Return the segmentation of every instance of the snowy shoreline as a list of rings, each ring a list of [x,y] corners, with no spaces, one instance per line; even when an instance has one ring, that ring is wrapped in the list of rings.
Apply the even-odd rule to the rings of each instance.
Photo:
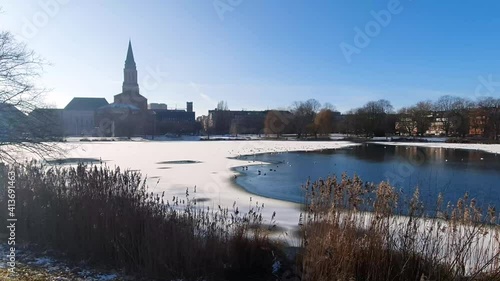
[[[438,148],[453,149],[474,150],[478,150],[494,154],[500,154],[500,144],[474,144],[452,143],[430,142],[423,142],[425,143],[419,142],[370,142],[368,143],[381,145],[402,146],[414,146],[419,147]]]
[[[268,223],[273,213],[277,212],[276,223],[288,230],[295,229],[298,223],[300,212],[300,204],[256,195],[249,192],[235,182],[234,177],[239,175],[238,167],[253,165],[269,164],[245,159],[238,159],[238,157],[268,153],[281,153],[303,151],[314,151],[346,148],[362,144],[345,141],[287,141],[267,140],[231,141],[135,141],[101,142],[68,142],[60,145],[68,151],[63,157],[76,160],[83,159],[95,159],[94,165],[101,163],[110,167],[139,171],[147,180],[150,192],[158,193],[165,192],[166,198],[170,199],[174,196],[184,198],[188,188],[191,198],[196,198],[201,206],[210,208],[219,206],[230,207],[236,203],[240,211],[244,211],[258,203],[265,205],[262,215]],[[383,142],[368,142],[380,145],[405,146],[457,149],[479,150],[495,154],[500,154],[500,145],[437,143]]]
[[[101,163],[110,167],[119,167],[123,170],[132,170],[141,172],[146,179],[150,192],[159,193],[165,192],[166,198],[170,200],[174,197],[185,198],[187,188],[191,199],[197,198],[198,206],[215,208],[219,206],[231,208],[235,204],[243,213],[257,204],[265,206],[261,213],[266,223],[270,223],[273,212],[276,212],[276,223],[287,231],[295,229],[298,223],[301,211],[299,204],[265,197],[250,193],[234,182],[234,177],[240,173],[233,169],[243,166],[266,164],[261,162],[238,159],[239,156],[244,156],[268,153],[278,153],[340,149],[358,145],[360,144],[344,141],[289,141],[253,140],[249,141],[157,141],[81,142],[72,142],[61,144],[68,151],[64,158],[76,161],[80,159],[95,159],[94,164]],[[72,161],[63,164],[76,164]]]

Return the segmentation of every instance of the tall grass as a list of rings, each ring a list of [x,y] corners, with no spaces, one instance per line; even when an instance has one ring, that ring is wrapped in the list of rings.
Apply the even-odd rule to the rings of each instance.
[[[91,263],[122,269],[149,279],[168,280],[179,278],[186,280],[273,280],[272,265],[278,250],[275,244],[270,242],[266,231],[254,226],[262,224],[262,217],[256,207],[241,215],[235,206],[233,210],[221,207],[213,208],[197,206],[188,189],[184,198],[175,197],[168,200],[162,195],[150,193],[139,173],[104,167],[90,167],[82,165],[67,168],[47,167],[35,162],[12,166],[0,165],[0,182],[5,183],[7,171],[12,170],[16,173],[17,223],[17,239],[31,242],[63,252],[67,258],[79,261],[86,260]],[[6,196],[1,196],[0,207],[6,211]],[[5,184],[0,187],[1,194],[5,194]],[[7,215],[2,211],[2,221]]]
[[[306,211],[301,220],[303,240],[303,252],[300,258],[303,280],[371,280],[375,281],[392,280],[500,280],[500,229],[498,215],[492,206],[483,211],[477,207],[477,202],[466,195],[453,205],[449,204],[443,207],[442,197],[437,198],[437,208],[433,211],[434,215],[430,217],[419,197],[419,192],[417,188],[412,198],[405,200],[395,188],[384,182],[377,185],[366,184],[358,177],[349,178],[344,174],[339,180],[335,177],[308,183],[304,186],[306,193]]]
[[[91,263],[121,269],[148,279],[173,280],[291,280],[287,271],[280,278],[273,275],[273,265],[282,249],[280,245],[270,240],[257,204],[247,212],[241,213],[234,204],[231,209],[218,206],[214,208],[198,206],[193,197],[195,190],[187,190],[184,196],[166,199],[163,194],[150,193],[140,173],[102,167],[80,165],[66,168],[44,166],[36,161],[20,165],[0,165],[0,182],[5,183],[7,172],[13,170],[16,175],[16,193],[17,239],[36,243],[44,247],[60,250],[68,258],[76,261],[85,260]],[[482,211],[475,200],[466,195],[454,204],[449,203],[445,205],[441,196],[436,199],[436,206],[432,211],[421,202],[418,188],[411,198],[404,198],[395,188],[384,182],[377,185],[364,183],[359,177],[348,178],[345,174],[340,178],[333,177],[305,184],[306,198],[305,211],[300,221],[300,227],[302,246],[296,259],[302,280],[370,280],[374,281],[433,280],[500,280],[500,222],[497,211],[491,206]],[[6,189],[4,183],[0,187],[0,208],[6,210]],[[6,221],[6,212],[0,211],[0,220]]]

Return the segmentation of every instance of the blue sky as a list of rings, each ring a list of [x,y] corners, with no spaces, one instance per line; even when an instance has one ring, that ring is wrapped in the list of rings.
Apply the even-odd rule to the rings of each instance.
[[[474,98],[478,95],[475,90],[481,83],[479,77],[492,77],[493,81],[500,81],[500,2],[496,1],[450,0],[356,0],[308,1],[286,0],[155,0],[142,1],[120,0],[1,0],[0,27],[16,34],[50,63],[40,81],[52,91],[45,98],[50,105],[64,107],[74,96],[89,97],[104,97],[110,102],[121,89],[122,73],[128,41],[131,37],[138,69],[141,92],[151,102],[163,102],[172,107],[185,108],[185,101],[193,101],[197,115],[205,114],[220,100],[226,100],[231,109],[255,109],[286,108],[294,101],[315,98],[323,103],[329,102],[341,111],[360,106],[370,100],[387,99],[397,108],[446,94]],[[378,24],[379,29],[371,29],[367,46],[355,45],[356,28],[366,31],[366,27],[373,28],[374,13],[390,14],[390,20]],[[342,42],[358,49],[347,61],[340,46]],[[495,84],[486,94],[499,98],[500,86]]]

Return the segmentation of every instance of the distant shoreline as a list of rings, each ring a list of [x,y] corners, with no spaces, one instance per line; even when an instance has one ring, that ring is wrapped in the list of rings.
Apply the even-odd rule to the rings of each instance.
[[[486,144],[464,143],[449,143],[427,142],[382,142],[378,141],[376,142],[368,142],[368,143],[381,145],[402,146],[413,146],[420,147],[439,148],[452,149],[475,150],[479,150],[483,151],[487,153],[496,154],[500,154],[500,144]]]

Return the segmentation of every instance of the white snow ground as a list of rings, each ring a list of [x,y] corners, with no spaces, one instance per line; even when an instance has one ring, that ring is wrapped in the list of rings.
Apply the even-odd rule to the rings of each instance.
[[[297,204],[266,198],[249,193],[234,184],[233,179],[237,172],[231,170],[231,168],[240,166],[262,164],[258,162],[230,159],[242,155],[249,155],[263,153],[277,153],[295,151],[306,151],[326,149],[337,149],[356,145],[358,144],[342,141],[254,141],[135,141],[75,142],[65,143],[64,147],[68,150],[65,158],[91,158],[102,159],[103,163],[111,167],[118,166],[122,169],[138,170],[148,177],[148,184],[150,191],[160,193],[165,191],[166,199],[171,200],[173,196],[184,197],[188,187],[190,195],[199,199],[204,206],[215,207],[219,205],[232,208],[234,201],[241,212],[248,209],[252,197],[252,207],[257,203],[264,204],[263,217],[269,221],[276,210],[276,224],[288,230],[298,225],[300,212]],[[160,163],[171,161],[185,161],[183,160],[199,161],[199,163],[178,164],[174,163]],[[192,193],[196,185],[196,194]]]

